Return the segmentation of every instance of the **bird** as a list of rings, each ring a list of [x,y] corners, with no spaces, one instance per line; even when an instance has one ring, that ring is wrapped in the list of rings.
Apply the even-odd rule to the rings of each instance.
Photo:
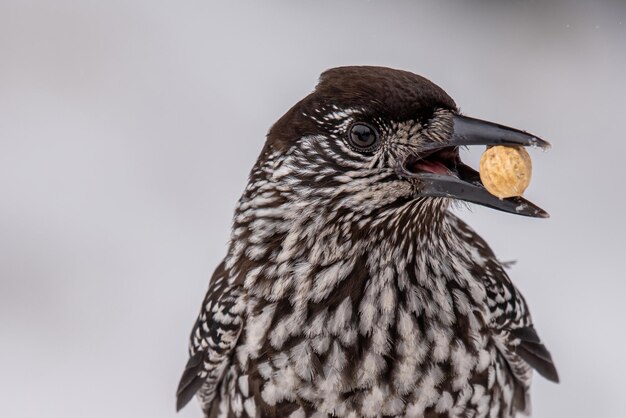
[[[189,359],[176,392],[178,411],[196,395],[205,417],[429,417],[511,417],[531,411],[529,392],[533,370],[554,383],[559,380],[552,357],[538,335],[526,301],[486,242],[453,212],[457,205],[477,204],[513,214],[537,218],[548,218],[547,212],[521,196],[498,200],[483,187],[478,172],[461,162],[460,147],[504,145],[546,148],[551,144],[527,132],[461,114],[453,99],[441,88],[422,76],[404,70],[371,66],[345,66],[323,71],[314,90],[290,109],[269,130],[246,187],[236,207],[226,256],[215,270],[190,337]]]

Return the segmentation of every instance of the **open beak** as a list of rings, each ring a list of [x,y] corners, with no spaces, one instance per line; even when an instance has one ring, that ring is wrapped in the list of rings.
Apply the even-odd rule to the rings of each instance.
[[[527,146],[545,149],[550,147],[549,143],[537,137],[522,131],[493,123],[455,114],[454,119],[453,133],[447,141],[431,143],[422,148],[419,155],[410,157],[405,161],[404,168],[405,175],[418,179],[420,183],[420,195],[452,198],[478,204],[495,209],[524,216],[543,218],[549,217],[548,213],[531,202],[521,197],[500,199],[488,192],[483,186],[478,172],[461,162],[458,150],[458,146],[485,145],[496,145]]]

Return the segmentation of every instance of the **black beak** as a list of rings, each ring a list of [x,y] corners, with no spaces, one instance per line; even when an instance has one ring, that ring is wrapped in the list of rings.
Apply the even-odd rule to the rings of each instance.
[[[453,116],[453,133],[446,146],[496,145],[525,146],[549,149],[550,145],[547,141],[523,131],[490,122],[459,115]]]
[[[502,145],[535,147],[546,149],[550,147],[549,143],[535,136],[519,130],[488,122],[459,115],[455,115],[453,119],[454,123],[452,135],[447,141],[431,143],[422,148],[420,156],[408,158],[404,168],[405,174],[420,180],[420,194],[427,196],[452,198],[478,204],[495,209],[515,214],[532,217],[545,218],[549,217],[547,212],[522,197],[500,199],[488,192],[483,186],[478,172],[461,162],[458,155],[458,146],[485,145]]]

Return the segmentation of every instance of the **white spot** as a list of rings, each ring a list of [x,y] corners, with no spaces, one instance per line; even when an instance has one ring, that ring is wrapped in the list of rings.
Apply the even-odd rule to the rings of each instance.
[[[378,386],[374,386],[370,391],[364,398],[362,408],[362,412],[365,417],[375,417],[380,415],[379,412],[385,400],[389,395],[384,393]]]
[[[255,417],[256,415],[256,403],[254,402],[254,398],[248,398],[244,403],[244,408],[246,412],[246,414],[250,417]]]
[[[248,375],[243,375],[238,378],[238,382],[239,388],[241,392],[244,397],[248,397],[249,395],[249,388]]]

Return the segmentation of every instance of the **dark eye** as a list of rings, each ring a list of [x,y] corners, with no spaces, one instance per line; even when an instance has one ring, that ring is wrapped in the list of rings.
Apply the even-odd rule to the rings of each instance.
[[[349,141],[351,145],[360,151],[372,151],[376,146],[378,142],[378,134],[374,128],[364,123],[355,123],[350,127],[349,134]]]

